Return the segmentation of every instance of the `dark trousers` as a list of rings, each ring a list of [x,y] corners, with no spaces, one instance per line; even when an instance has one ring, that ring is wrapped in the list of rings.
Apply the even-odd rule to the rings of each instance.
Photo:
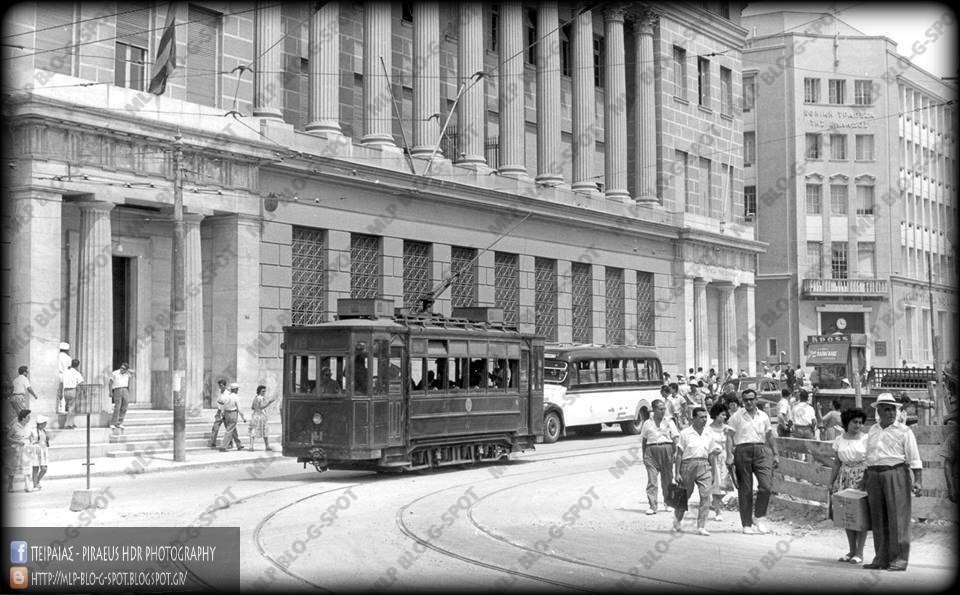
[[[40,480],[44,477],[47,472],[47,465],[42,465],[40,466],[32,466],[32,473],[34,486],[39,486]]]
[[[758,518],[765,517],[772,488],[772,459],[764,444],[747,444],[735,446],[734,462],[737,478],[738,501],[742,527],[752,526],[754,516]],[[755,474],[757,479],[757,491],[755,503],[753,492],[753,478]]]
[[[216,446],[219,432],[220,429],[223,424],[222,412],[218,409],[216,412],[211,432],[210,446]]]
[[[910,544],[911,492],[912,487],[911,472],[906,465],[880,470],[872,466],[867,468],[864,476],[875,549],[875,556],[873,563],[885,566],[894,562],[908,562]]]
[[[666,496],[673,479],[673,460],[675,447],[673,443],[662,443],[658,444],[647,444],[643,455],[643,459],[648,478],[646,492],[650,508],[656,510],[658,501],[657,492],[657,482],[659,477],[662,493]]]
[[[227,449],[231,447],[231,444],[235,443],[238,449],[242,446],[242,444],[239,438],[237,428],[237,422],[239,415],[238,411],[224,411],[222,415],[225,429],[223,441],[221,447]]]
[[[111,425],[120,425],[123,423],[128,407],[128,403],[129,391],[127,387],[114,388],[112,392],[112,398],[114,406]]]
[[[809,426],[795,426],[792,431],[792,436],[796,438],[805,439],[814,439],[815,436],[813,428]]]

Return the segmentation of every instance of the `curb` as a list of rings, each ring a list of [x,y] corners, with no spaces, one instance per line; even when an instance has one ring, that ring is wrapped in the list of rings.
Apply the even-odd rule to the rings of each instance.
[[[270,455],[265,454],[249,458],[235,458],[220,460],[213,460],[177,463],[169,460],[162,460],[164,465],[156,466],[148,464],[135,471],[131,471],[129,465],[123,469],[108,471],[91,471],[90,478],[101,477],[136,476],[146,474],[206,468],[207,467],[215,467],[238,466],[248,464],[256,464],[264,460],[290,459],[279,453]],[[60,474],[48,474],[44,477],[44,481],[49,481],[65,479],[82,479],[87,477],[85,470],[74,473]],[[134,457],[131,461],[137,461]]]

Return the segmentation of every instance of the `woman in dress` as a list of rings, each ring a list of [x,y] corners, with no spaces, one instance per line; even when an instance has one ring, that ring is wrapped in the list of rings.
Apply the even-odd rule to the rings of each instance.
[[[833,447],[836,454],[833,465],[831,483],[833,493],[848,488],[858,488],[864,475],[867,443],[867,433],[862,431],[867,418],[863,410],[858,408],[845,410],[841,414],[841,422],[845,432],[834,440]],[[838,561],[861,565],[867,531],[857,531],[846,529],[849,548],[848,553],[840,557]]]
[[[17,420],[9,426],[7,434],[7,455],[4,460],[7,467],[6,473],[8,478],[8,491],[13,492],[15,479],[18,474],[24,476],[25,491],[32,492],[32,460],[33,450],[31,440],[30,409],[23,409],[17,415]]]
[[[34,450],[34,459],[32,463],[32,475],[34,487],[39,490],[41,487],[40,480],[44,477],[47,472],[49,440],[46,428],[49,420],[43,415],[37,417],[35,429],[31,432],[31,440]]]
[[[268,401],[266,398],[266,386],[260,384],[256,390],[256,394],[251,405],[252,412],[249,424],[249,429],[250,447],[251,451],[255,450],[255,435],[262,437],[265,446],[265,450],[271,451],[273,450],[268,441],[268,428],[269,420],[267,414],[267,408],[277,399],[274,398]]]
[[[832,404],[833,409],[826,414],[822,415],[820,429],[823,437],[822,440],[831,442],[844,433],[844,430],[841,417],[841,402],[833,399]]]
[[[712,460],[712,470],[711,509],[714,514],[713,520],[722,521],[721,509],[723,497],[727,494],[728,487],[732,487],[729,476],[729,471],[726,465],[726,437],[725,430],[729,427],[725,424],[728,417],[727,407],[722,403],[715,403],[710,410],[711,422],[706,428],[714,434],[714,443],[721,448],[720,454]]]

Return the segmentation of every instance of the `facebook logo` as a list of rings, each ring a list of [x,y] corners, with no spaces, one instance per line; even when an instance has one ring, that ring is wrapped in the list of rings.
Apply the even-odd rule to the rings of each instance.
[[[29,562],[28,557],[29,547],[27,541],[11,541],[11,564],[24,564]]]

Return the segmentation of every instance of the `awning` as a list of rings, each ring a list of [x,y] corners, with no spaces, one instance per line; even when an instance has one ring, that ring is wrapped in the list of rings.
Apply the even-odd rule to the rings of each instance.
[[[806,361],[807,365],[836,364],[846,364],[849,347],[849,342],[827,342],[823,343],[816,343],[809,345],[808,353]]]

